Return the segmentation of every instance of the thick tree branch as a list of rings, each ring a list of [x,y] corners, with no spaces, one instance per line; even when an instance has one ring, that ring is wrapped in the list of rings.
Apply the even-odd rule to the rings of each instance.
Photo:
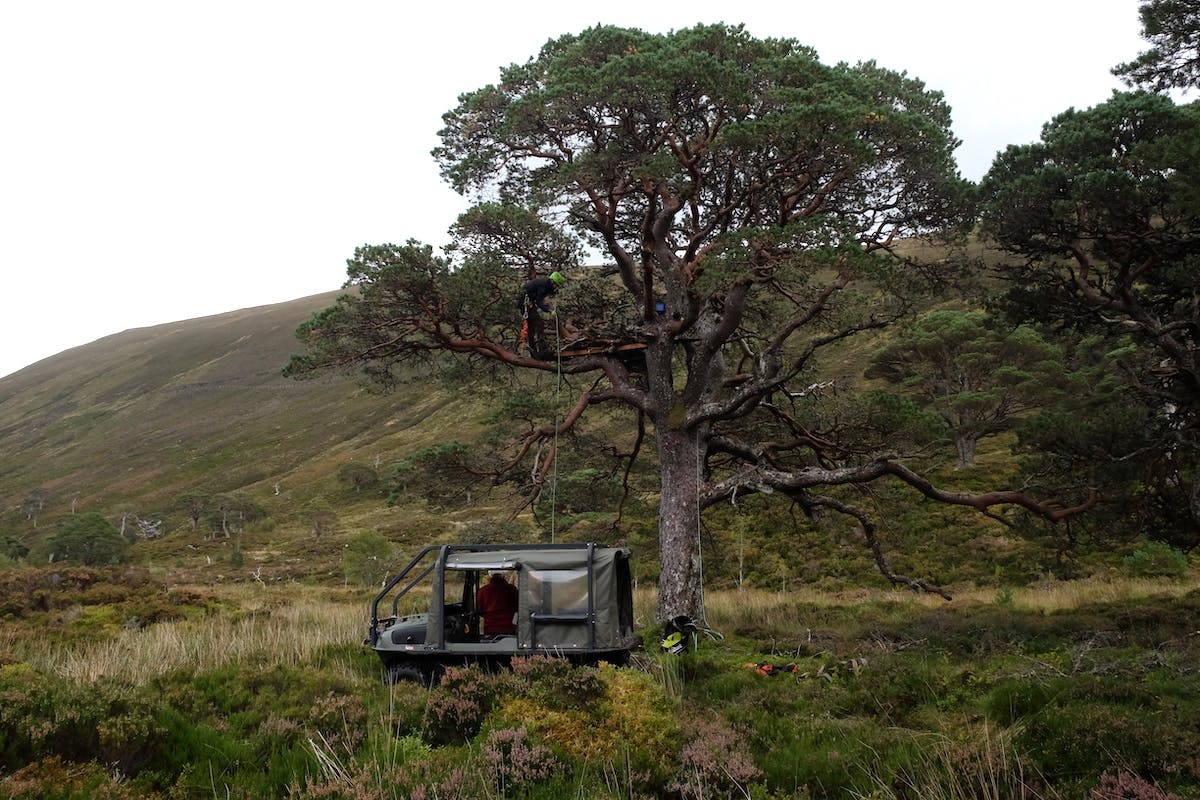
[[[873,316],[861,323],[812,340],[804,347],[785,371],[777,362],[780,355],[778,351],[764,353],[759,359],[759,372],[738,381],[735,389],[719,401],[700,405],[695,412],[689,415],[688,423],[693,424],[720,419],[727,419],[745,415],[773,393],[785,390],[787,382],[799,374],[817,350],[865,330],[887,327],[893,321],[889,318],[878,318]]]
[[[948,601],[952,599],[951,595],[937,585],[898,574],[893,571],[876,534],[874,523],[863,510],[827,496],[815,495],[807,495],[797,500],[806,507],[826,507],[838,512],[856,518],[872,553],[873,558],[880,573],[895,585],[904,585],[914,590],[936,594]]]
[[[792,471],[784,471],[757,466],[749,467],[732,476],[708,487],[701,494],[700,501],[703,508],[738,494],[754,493],[793,492],[820,486],[865,484],[884,477],[893,477],[912,487],[928,498],[952,505],[962,505],[984,511],[999,505],[1016,505],[1052,522],[1058,522],[1094,507],[1100,500],[1095,490],[1090,490],[1088,500],[1070,506],[1058,499],[1038,501],[1022,492],[1006,490],[978,493],[950,491],[937,487],[925,477],[890,459],[878,459],[865,464],[831,469],[811,467]]]
[[[631,451],[625,459],[625,465],[622,477],[622,491],[616,514],[611,527],[614,531],[618,530],[623,517],[624,510],[631,491],[630,480],[631,473],[640,453],[646,435],[645,414],[639,411],[637,415],[637,434]]]
[[[611,391],[597,391],[593,390],[581,392],[573,405],[560,422],[529,431],[523,436],[517,453],[499,468],[498,475],[513,469],[526,458],[535,446],[548,448],[545,458],[535,465],[532,475],[532,491],[528,497],[510,513],[509,520],[515,519],[525,508],[532,507],[540,496],[557,454],[557,439],[573,429],[588,407],[605,402],[622,399],[618,393]]]

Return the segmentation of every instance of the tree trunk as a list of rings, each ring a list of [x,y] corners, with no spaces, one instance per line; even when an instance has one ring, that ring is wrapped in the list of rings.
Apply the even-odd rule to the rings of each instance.
[[[955,442],[958,458],[956,469],[961,469],[970,468],[975,466],[975,451],[977,440],[974,436],[956,436]]]
[[[1193,524],[1200,523],[1200,477],[1193,477],[1192,481],[1189,506]],[[1196,472],[1193,468],[1193,476]]]
[[[663,621],[682,615],[697,619],[703,619],[699,531],[699,492],[701,477],[703,437],[698,431],[673,429],[665,419],[656,422],[658,449],[661,468],[659,535],[661,573],[659,582],[657,618]]]

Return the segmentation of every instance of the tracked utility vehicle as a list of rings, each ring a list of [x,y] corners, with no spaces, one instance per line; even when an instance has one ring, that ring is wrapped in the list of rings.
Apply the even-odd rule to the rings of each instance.
[[[425,683],[435,680],[445,666],[478,663],[486,667],[506,666],[514,656],[542,655],[563,657],[577,663],[624,663],[638,642],[633,632],[632,584],[629,549],[575,543],[551,545],[497,545],[461,544],[428,546],[383,587],[371,604],[367,644],[380,656],[388,681],[413,680]],[[498,619],[493,609],[481,615],[478,590],[492,580],[506,582],[515,587],[515,617]],[[490,632],[486,620],[494,621]],[[416,613],[401,614],[402,608]]]

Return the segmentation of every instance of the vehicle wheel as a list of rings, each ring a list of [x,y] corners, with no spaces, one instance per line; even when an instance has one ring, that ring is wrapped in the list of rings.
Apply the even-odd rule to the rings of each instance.
[[[400,662],[387,668],[385,676],[385,682],[392,685],[403,682],[415,683],[426,687],[430,686],[430,677],[427,671],[417,665],[410,662]]]

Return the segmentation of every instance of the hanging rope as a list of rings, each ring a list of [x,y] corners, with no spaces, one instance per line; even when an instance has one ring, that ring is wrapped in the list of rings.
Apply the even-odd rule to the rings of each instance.
[[[554,441],[551,495],[551,543],[556,543],[557,507],[557,488],[559,459],[558,440],[558,435],[560,420],[559,416],[561,403],[562,375],[561,345],[557,313],[553,318],[554,326],[556,363],[556,384],[554,404]]]
[[[708,627],[706,609],[706,602],[704,572],[704,563],[701,532],[701,516],[702,512],[701,497],[704,452],[697,441],[696,458],[695,480],[696,492],[696,528],[700,606],[700,620],[694,623],[691,638],[693,649],[698,647],[698,638],[697,634],[701,633],[711,640],[719,642],[724,641],[725,637],[722,633]]]
[[[702,455],[698,441],[696,445],[695,492],[696,500],[696,529],[699,583],[700,607],[700,622],[703,626],[707,624],[706,615],[706,604],[704,582],[704,573],[701,531],[701,501]]]

